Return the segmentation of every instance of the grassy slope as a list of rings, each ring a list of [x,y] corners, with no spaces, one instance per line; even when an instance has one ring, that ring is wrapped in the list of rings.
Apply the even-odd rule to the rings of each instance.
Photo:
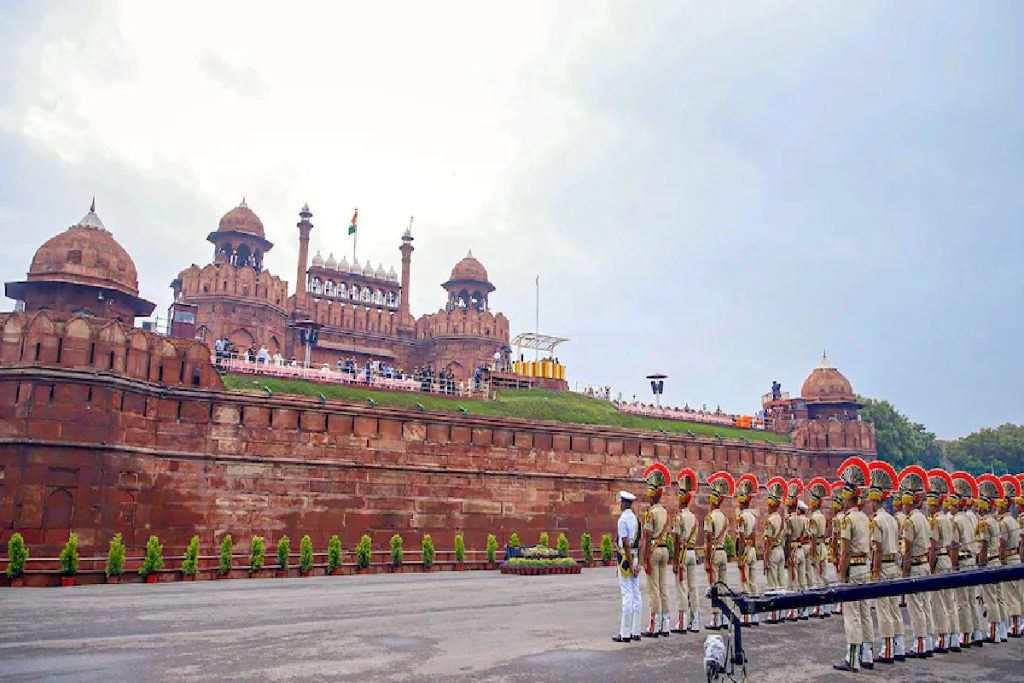
[[[321,393],[329,399],[364,403],[371,397],[380,405],[415,408],[419,402],[432,411],[457,412],[460,406],[466,408],[471,414],[581,424],[591,424],[654,431],[661,428],[668,432],[684,433],[688,431],[704,436],[714,436],[716,432],[724,437],[745,438],[754,441],[789,442],[788,436],[753,430],[625,415],[621,413],[609,402],[567,392],[555,392],[537,389],[500,391],[495,401],[472,399],[451,399],[411,392],[390,392],[339,385],[320,384],[306,381],[230,374],[224,377],[226,388],[234,390],[259,390],[265,385],[276,393],[301,395],[315,397]]]

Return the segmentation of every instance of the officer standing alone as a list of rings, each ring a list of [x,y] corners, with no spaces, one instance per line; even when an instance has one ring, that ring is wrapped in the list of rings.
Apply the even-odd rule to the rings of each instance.
[[[621,618],[619,634],[611,638],[616,642],[625,643],[640,639],[640,629],[642,606],[637,557],[636,553],[640,538],[639,521],[631,508],[636,496],[626,491],[619,492],[621,514],[618,519],[616,535],[619,559],[617,572],[621,597]]]

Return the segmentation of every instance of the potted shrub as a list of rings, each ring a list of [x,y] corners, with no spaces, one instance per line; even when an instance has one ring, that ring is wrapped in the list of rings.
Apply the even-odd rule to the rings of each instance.
[[[139,574],[145,579],[147,583],[156,583],[158,578],[158,572],[164,567],[164,561],[162,557],[162,547],[157,536],[152,534],[147,542],[145,555],[142,566],[139,570]]]
[[[434,563],[435,555],[435,549],[430,534],[425,534],[422,540],[422,560],[425,571],[430,571]]]
[[[591,535],[585,531],[581,537],[581,552],[585,566],[590,567],[593,565],[593,555],[591,539]]]
[[[74,577],[77,573],[79,562],[79,555],[77,549],[77,535],[71,532],[67,541],[59,556],[61,576],[61,585],[65,587],[73,586],[75,582]]]
[[[29,556],[29,552],[22,535],[19,533],[15,532],[8,541],[8,564],[6,569],[6,573],[10,581],[11,587],[20,587],[24,585],[24,573],[26,562]]]
[[[186,550],[181,570],[184,580],[189,581],[194,581],[198,570],[199,540],[199,535],[194,535],[190,540],[189,544]]]
[[[124,572],[126,550],[122,540],[122,534],[117,532],[109,544],[108,556],[105,570],[106,582],[109,584],[118,584]]]
[[[607,533],[602,535],[601,542],[601,555],[605,566],[612,566],[613,562],[614,547],[611,535]]]
[[[496,563],[497,541],[495,534],[488,534],[486,544],[487,569],[493,569]]]
[[[278,569],[275,574],[279,578],[284,578],[287,574],[288,562],[290,551],[290,540],[288,536],[284,535],[279,540],[277,547],[277,553]]]
[[[300,542],[300,573],[303,577],[311,575],[313,560],[313,547],[311,539],[309,535],[304,535]]]
[[[540,547],[546,548],[549,547],[549,534],[546,532],[540,532],[539,539],[537,545]]]
[[[395,572],[401,572],[403,556],[403,541],[401,535],[396,533],[390,538],[391,569]]]
[[[227,534],[222,540],[220,548],[220,555],[217,575],[222,578],[229,578],[229,574],[232,566],[232,553],[233,541],[231,535]]]
[[[560,533],[556,540],[556,546],[559,556],[568,558],[570,550],[568,539],[564,533]]]
[[[464,539],[462,534],[456,534],[454,538],[455,567],[456,571],[463,571],[465,568],[465,546]]]
[[[329,539],[327,554],[327,572],[330,576],[340,574],[342,561],[342,549],[340,539],[338,535],[334,535]]]
[[[521,546],[520,538],[516,532],[513,532],[510,537],[508,543],[509,546],[517,548]]]
[[[372,542],[369,535],[364,534],[361,538],[356,548],[357,564],[357,572],[362,574],[368,572],[371,563],[372,553]]]
[[[251,547],[249,561],[249,572],[250,578],[257,576],[264,566],[265,556],[265,539],[261,536],[252,536]]]

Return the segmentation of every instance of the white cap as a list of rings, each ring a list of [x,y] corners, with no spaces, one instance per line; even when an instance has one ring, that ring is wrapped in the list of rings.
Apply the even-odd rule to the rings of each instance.
[[[798,509],[805,512],[809,509],[807,504],[803,501],[802,500],[798,500],[797,505]]]
[[[627,501],[634,501],[636,498],[636,496],[624,490],[619,492],[619,496],[622,500]]]

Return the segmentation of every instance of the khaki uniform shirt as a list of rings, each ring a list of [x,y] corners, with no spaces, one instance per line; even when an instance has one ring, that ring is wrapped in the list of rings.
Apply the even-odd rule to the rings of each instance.
[[[650,507],[645,516],[643,530],[649,532],[649,537],[652,544],[665,544],[664,532],[666,531],[668,523],[668,512],[660,502]]]
[[[710,533],[712,538],[712,550],[724,549],[724,537],[726,532],[727,522],[725,515],[720,509],[714,509],[706,515],[704,523],[705,534]]]
[[[873,517],[871,526],[872,542],[879,544],[883,562],[899,562],[899,543],[900,533],[897,520],[883,507],[879,507]]]
[[[693,512],[686,508],[684,508],[675,515],[673,531],[679,536],[682,547],[676,550],[681,552],[687,549],[693,549],[697,540],[697,520]]]
[[[1016,564],[1020,559],[1018,553],[1020,543],[1021,531],[1019,520],[1004,512],[1000,518],[1000,524],[1002,527],[1005,541],[1008,564]]]
[[[741,511],[737,518],[737,533],[745,538],[748,547],[755,542],[756,524],[756,515],[752,510],[747,509]]]
[[[901,529],[901,536],[906,545],[910,550],[912,561],[921,559],[927,556],[930,548],[931,536],[931,530],[929,522],[920,509],[915,509],[908,516]]]
[[[798,543],[801,539],[807,535],[808,521],[806,515],[801,515],[794,512],[788,515],[786,519],[786,538],[788,543]]]
[[[774,547],[780,545],[782,541],[782,533],[784,528],[781,515],[776,511],[769,515],[764,524],[764,540],[770,542],[770,547]]]
[[[850,560],[866,560],[869,553],[870,545],[869,520],[860,508],[853,508],[847,512],[841,524],[840,539],[847,539],[850,543]]]
[[[944,511],[932,516],[932,538],[936,541],[938,555],[948,554],[949,549],[953,541],[953,524],[951,515],[947,512]]]
[[[980,543],[982,539],[978,531],[980,519],[976,512],[972,509],[968,509],[964,511],[964,513],[970,522],[970,527],[972,531],[973,539],[973,543],[969,550],[973,555],[977,556],[980,552]]]
[[[984,540],[987,544],[987,553],[988,563],[991,564],[997,560],[1000,540],[1002,536],[1000,529],[1000,525],[996,517],[991,515],[987,515],[980,518],[978,525],[977,532],[979,543]]]
[[[840,510],[833,515],[831,522],[831,536],[833,543],[833,547],[829,550],[833,552],[833,557],[830,558],[833,564],[838,564],[839,560],[839,554],[841,550],[840,532],[842,527],[843,521],[846,517],[846,511]]]

